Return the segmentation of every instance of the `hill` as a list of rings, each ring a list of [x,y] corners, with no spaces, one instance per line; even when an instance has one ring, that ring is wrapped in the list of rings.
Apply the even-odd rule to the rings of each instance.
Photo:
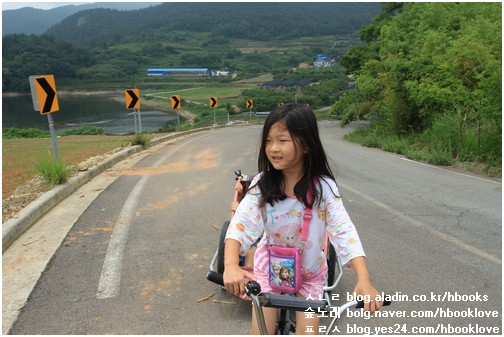
[[[380,3],[164,3],[158,6],[128,12],[105,9],[98,9],[83,11],[70,16],[48,30],[48,33],[58,38],[87,46],[98,46],[113,43],[136,40],[142,41],[146,38],[160,34],[168,35],[173,32],[204,32],[229,38],[260,40],[278,40],[314,36],[340,35],[356,33],[364,24],[368,24],[380,10]]]
[[[109,3],[104,2],[100,3],[96,3],[80,5],[70,5],[58,7],[48,10],[37,9],[32,7],[25,7],[14,10],[2,10],[2,35],[13,34],[41,35],[47,31],[52,26],[60,22],[67,17],[80,11],[99,8],[106,8],[120,10],[134,10],[160,4],[158,3],[144,3],[140,2],[136,3]]]

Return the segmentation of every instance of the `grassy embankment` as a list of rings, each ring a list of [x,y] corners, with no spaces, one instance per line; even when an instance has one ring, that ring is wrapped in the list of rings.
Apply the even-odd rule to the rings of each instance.
[[[51,139],[47,138],[40,139],[36,138],[23,138],[19,139],[3,139],[2,142],[2,199],[8,197],[14,192],[16,188],[26,183],[36,176],[36,166],[39,161],[54,155]],[[127,146],[132,138],[131,136],[91,135],[57,137],[57,146],[60,159],[68,166],[73,166],[94,156],[102,155],[115,149]]]

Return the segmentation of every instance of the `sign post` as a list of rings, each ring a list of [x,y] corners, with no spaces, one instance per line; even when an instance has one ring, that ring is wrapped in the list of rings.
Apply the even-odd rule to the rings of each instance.
[[[29,81],[32,95],[32,99],[35,111],[39,111],[41,115],[47,115],[50,133],[51,134],[52,144],[56,160],[59,161],[59,155],[56,142],[53,119],[51,114],[54,112],[59,111],[59,105],[57,97],[54,75],[33,75],[29,77]]]
[[[127,89],[125,92],[126,104],[126,108],[129,109],[134,109],[133,116],[134,114],[135,132],[136,134],[137,132],[137,116],[138,114],[139,133],[143,132],[142,131],[141,119],[140,114],[140,98],[139,89],[134,88],[136,89]]]
[[[249,119],[251,119],[251,110],[253,107],[253,100],[247,100],[247,108],[249,108]]]
[[[173,95],[175,96],[171,96],[170,100],[172,105],[172,109],[175,110],[177,110],[177,114],[178,126],[180,126],[180,119],[179,115],[178,110],[181,106],[181,102],[180,97],[179,95]]]
[[[218,98],[216,97],[211,97],[209,101],[210,101],[210,107],[214,108],[214,125],[212,126],[216,126],[216,109],[218,106]]]

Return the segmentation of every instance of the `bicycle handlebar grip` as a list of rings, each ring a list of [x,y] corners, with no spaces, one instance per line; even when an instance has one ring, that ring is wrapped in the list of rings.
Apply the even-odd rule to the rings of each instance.
[[[360,308],[364,308],[364,301],[360,300],[358,302],[357,300],[357,305],[354,307],[358,309]],[[383,302],[383,306],[387,306],[391,305],[391,301],[389,300],[384,300]]]
[[[207,274],[207,280],[208,280],[221,286],[224,286],[223,277],[223,275],[214,271],[209,271]],[[247,295],[251,294],[255,295],[259,295],[261,292],[261,288],[259,284],[257,282],[253,281],[249,281],[246,285],[247,293]]]
[[[208,280],[221,286],[224,286],[223,277],[223,275],[213,271],[209,271],[207,274],[207,280]]]

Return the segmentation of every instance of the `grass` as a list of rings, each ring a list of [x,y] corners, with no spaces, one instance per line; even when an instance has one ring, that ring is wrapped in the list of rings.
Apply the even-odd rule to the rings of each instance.
[[[42,139],[2,139],[2,199],[9,197],[14,192],[17,187],[25,184],[37,175],[37,163],[49,156],[53,156],[54,153],[50,137]],[[73,166],[92,157],[104,154],[118,148],[126,147],[133,139],[132,135],[113,136],[111,135],[91,135],[79,136],[73,135],[57,138],[57,145],[60,159],[66,166]],[[156,136],[161,136],[164,134],[156,134]]]
[[[134,136],[131,142],[133,146],[134,145],[140,145],[144,148],[146,148],[149,142],[149,138],[146,134],[142,133],[139,133]]]
[[[56,185],[65,183],[68,179],[72,171],[71,167],[65,165],[61,160],[57,160],[52,156],[41,160],[37,163],[36,168],[37,174],[42,177],[52,188]]]
[[[421,137],[407,137],[385,136],[376,134],[371,128],[365,127],[358,127],[351,133],[345,136],[345,140],[357,143],[367,147],[378,148],[385,151],[396,153],[402,155],[411,160],[426,162],[434,165],[447,166],[454,166],[469,171],[490,176],[501,176],[502,172],[502,165],[496,165],[489,162],[482,162],[475,160],[466,161],[462,159],[454,157],[449,148],[445,148],[433,146],[434,142]]]

